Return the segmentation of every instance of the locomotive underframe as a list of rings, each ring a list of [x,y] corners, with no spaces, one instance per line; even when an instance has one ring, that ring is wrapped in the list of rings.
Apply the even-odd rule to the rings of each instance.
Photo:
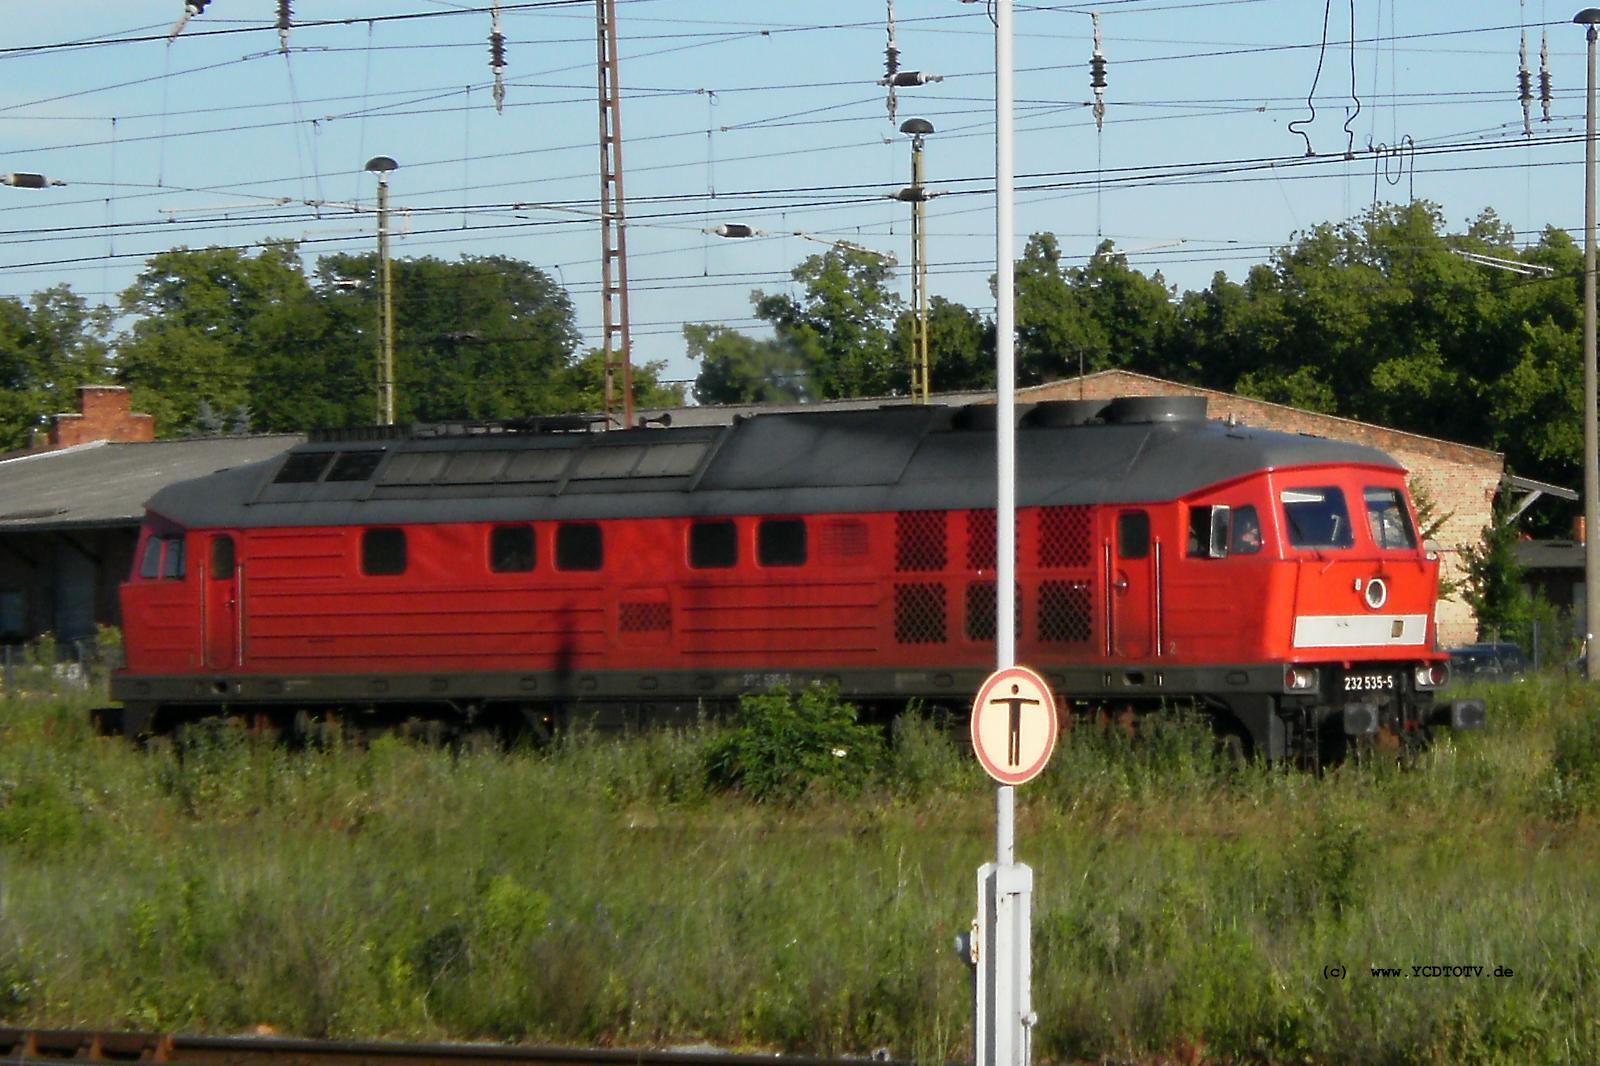
[[[866,669],[819,673],[803,671],[600,671],[567,673],[469,672],[374,675],[229,675],[114,678],[110,695],[124,705],[94,712],[101,732],[139,737],[209,718],[230,717],[272,729],[304,732],[309,724],[335,720],[374,730],[420,726],[435,733],[490,729],[541,736],[565,724],[619,730],[692,721],[699,714],[731,707],[742,694],[819,682],[837,687],[842,696],[881,714],[916,698],[962,710],[988,673],[980,668],[937,671]],[[1475,728],[1483,724],[1482,700],[1435,701],[1433,692],[1413,685],[1411,662],[1322,665],[1315,690],[1287,692],[1282,663],[1194,667],[1098,665],[1043,670],[1065,707],[1079,714],[1142,712],[1189,704],[1212,718],[1220,736],[1236,738],[1239,748],[1274,761],[1290,759],[1313,768],[1343,755],[1355,739],[1385,734],[1407,745],[1421,742],[1432,727]],[[1392,678],[1392,688],[1347,696],[1342,690],[1344,676],[1358,671]]]

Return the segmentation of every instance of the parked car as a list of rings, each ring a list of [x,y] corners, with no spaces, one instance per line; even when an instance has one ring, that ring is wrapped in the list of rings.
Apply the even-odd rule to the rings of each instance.
[[[1454,679],[1464,681],[1479,680],[1483,681],[1512,680],[1524,674],[1528,668],[1528,662],[1521,649],[1516,644],[1501,642],[1475,644],[1449,649],[1451,673]]]

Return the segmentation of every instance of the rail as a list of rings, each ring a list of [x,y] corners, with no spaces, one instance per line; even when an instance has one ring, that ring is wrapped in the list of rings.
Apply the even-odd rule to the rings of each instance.
[[[910,1066],[885,1058],[824,1058],[723,1053],[714,1051],[667,1051],[632,1049],[583,1049],[468,1043],[411,1043],[332,1041],[266,1036],[206,1036],[162,1033],[0,1028],[0,1055],[6,1066],[60,1066],[65,1062],[98,1063],[165,1063],[177,1066],[621,1066],[846,1066],[887,1063],[891,1066]]]

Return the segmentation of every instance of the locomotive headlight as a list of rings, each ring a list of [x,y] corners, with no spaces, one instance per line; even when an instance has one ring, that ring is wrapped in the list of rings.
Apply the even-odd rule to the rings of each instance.
[[[1285,690],[1290,692],[1309,691],[1317,689],[1319,676],[1317,668],[1301,666],[1288,666],[1285,671],[1284,682]]]
[[[1415,667],[1414,674],[1415,688],[1420,689],[1433,689],[1443,687],[1449,680],[1449,668],[1447,663],[1443,662],[1428,664],[1420,664]]]

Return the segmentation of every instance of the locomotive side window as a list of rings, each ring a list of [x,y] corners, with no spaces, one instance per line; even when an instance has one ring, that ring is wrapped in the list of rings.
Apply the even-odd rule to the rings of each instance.
[[[689,543],[689,565],[695,569],[717,569],[734,567],[737,562],[737,539],[735,523],[729,520],[695,522],[691,525]]]
[[[144,579],[155,579],[159,577],[161,571],[162,537],[151,536],[146,542],[139,566],[139,576]]]
[[[534,531],[531,526],[519,525],[515,526],[497,526],[492,529],[490,539],[490,570],[499,573],[532,571],[536,564]]]
[[[1368,487],[1363,491],[1370,531],[1375,545],[1381,549],[1415,549],[1416,539],[1409,515],[1398,490],[1389,488]]]
[[[391,528],[364,530],[362,537],[362,572],[368,575],[397,575],[405,572],[407,563],[406,538],[404,530]]]
[[[1123,559],[1142,559],[1148,555],[1150,543],[1150,526],[1148,513],[1144,511],[1125,511],[1118,514],[1117,525],[1117,534],[1118,556]]]
[[[1187,541],[1187,553],[1190,557],[1207,558],[1225,558],[1229,553],[1229,533],[1233,520],[1233,510],[1229,505],[1193,506],[1189,511],[1189,523]]]
[[[181,535],[161,538],[165,542],[164,563],[162,570],[162,576],[166,579],[182,579],[185,575],[184,539]]]
[[[597,571],[603,567],[603,541],[600,527],[594,523],[567,523],[558,526],[556,540],[556,568],[563,571]]]
[[[1252,505],[1244,505],[1235,509],[1233,513],[1232,529],[1229,541],[1229,553],[1239,555],[1255,554],[1261,551],[1263,541],[1261,525],[1256,508]]]
[[[181,579],[185,577],[184,536],[178,535],[151,536],[147,541],[139,561],[138,576],[143,579]]]
[[[1297,548],[1346,548],[1353,545],[1353,534],[1342,489],[1329,486],[1282,490],[1280,496],[1291,545]]]
[[[274,478],[274,484],[317,482],[335,455],[331,452],[301,452],[290,454]]]
[[[233,538],[229,536],[216,536],[210,542],[210,577],[214,580],[230,580],[234,577],[235,565],[235,550]]]
[[[807,562],[807,540],[805,522],[800,519],[763,519],[758,528],[758,564],[767,567],[800,566]]]

